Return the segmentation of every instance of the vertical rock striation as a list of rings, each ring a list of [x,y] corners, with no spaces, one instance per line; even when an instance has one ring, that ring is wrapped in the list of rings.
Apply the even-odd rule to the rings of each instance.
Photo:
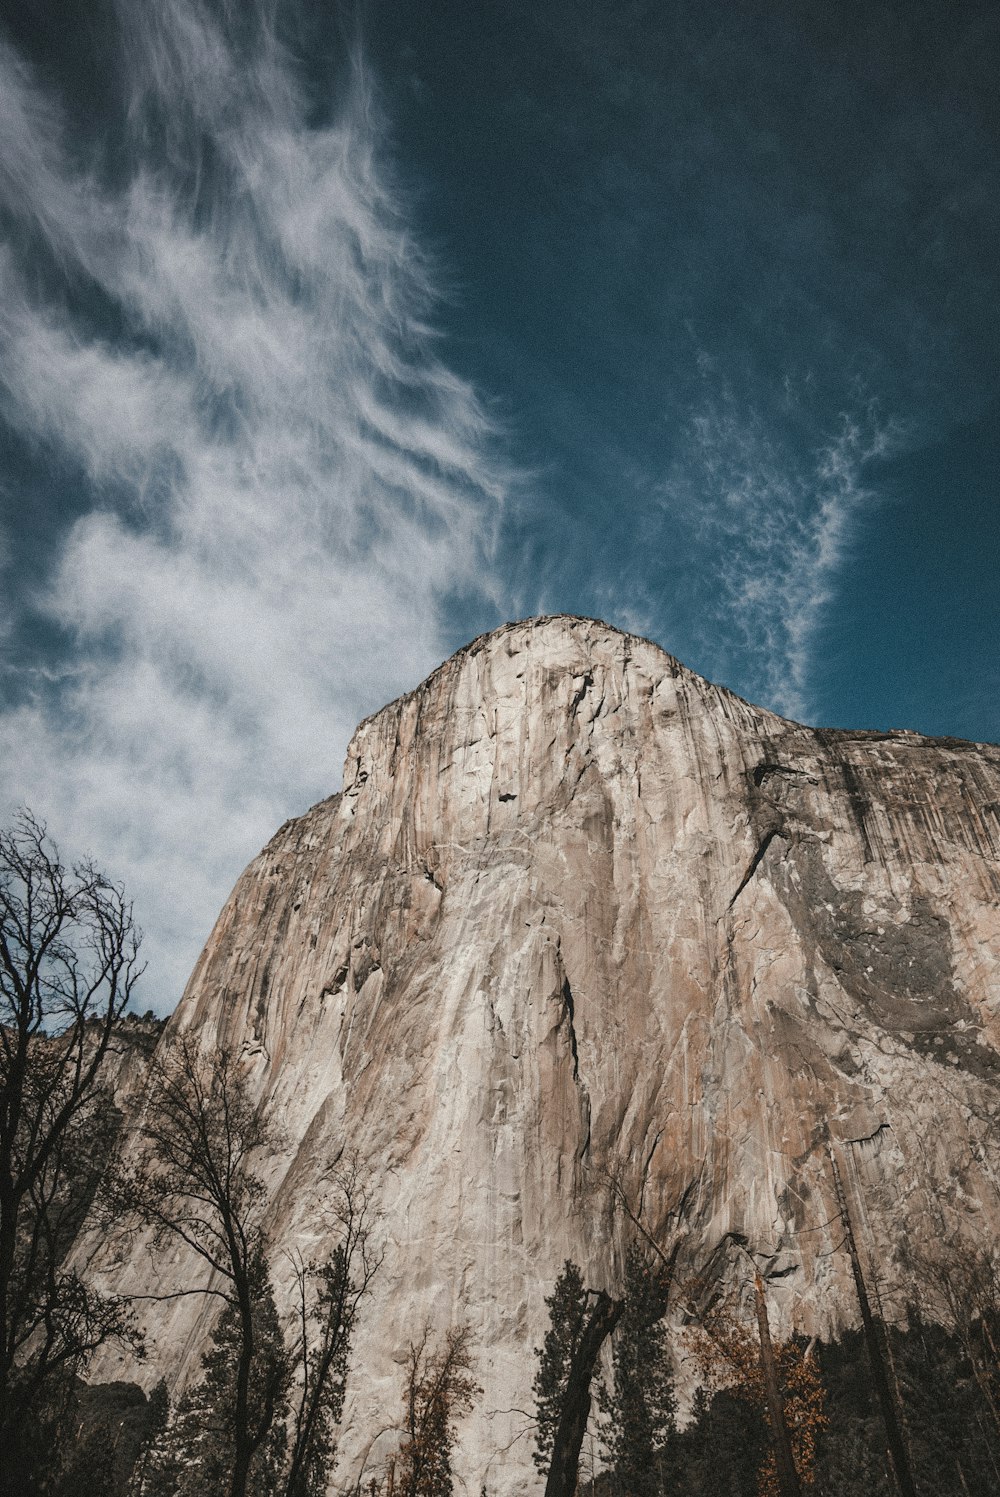
[[[605,1178],[615,1172],[655,1233],[682,1191],[689,1189],[692,1243],[703,1256],[734,1237],[764,1257],[773,1321],[824,1334],[855,1318],[849,1267],[840,1254],[826,1144],[838,1144],[864,1239],[890,1285],[912,1234],[960,1230],[986,1235],[1000,1224],[997,1175],[1000,1108],[1000,749],[910,734],[819,731],[792,724],[700,679],[654,645],[592,621],[558,616],[507,626],[468,645],[417,689],[361,724],[348,751],[342,792],[282,828],[239,880],[200,959],[164,1043],[182,1029],[251,1054],[260,1101],[284,1128],[284,1152],[270,1163],[270,1226],[276,1280],[290,1278],[285,1248],[310,1256],[331,1239],[330,1177],[346,1151],[358,1150],[379,1190],[388,1253],[357,1342],[342,1474],[357,1470],[373,1435],[397,1417],[404,1352],[425,1323],[471,1322],[478,1347],[483,1406],[463,1424],[460,1472],[471,1490],[535,1491],[526,1415],[547,1294],[565,1257],[575,1257],[595,1286],[615,1288],[625,1239]],[[156,1321],[148,1378],[183,1374],[203,1343],[209,1311],[186,1299]],[[147,1276],[148,1261],[104,1244],[94,1264],[125,1287]],[[177,1259],[160,1266],[165,1282],[185,1268]]]

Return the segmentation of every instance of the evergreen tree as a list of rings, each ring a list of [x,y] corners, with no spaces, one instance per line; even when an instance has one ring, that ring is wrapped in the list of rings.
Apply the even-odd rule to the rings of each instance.
[[[533,1455],[534,1464],[545,1475],[548,1471],[551,1461],[555,1436],[574,1353],[585,1323],[588,1298],[580,1269],[568,1258],[550,1296],[546,1298],[550,1323],[542,1348],[536,1348],[539,1365],[533,1386],[536,1403],[536,1449]]]
[[[236,1371],[244,1342],[239,1307],[227,1302],[217,1324],[209,1347],[202,1358],[202,1377],[180,1398],[176,1413],[151,1454],[142,1487],[142,1497],[226,1497],[230,1490],[235,1459],[235,1425]],[[253,1342],[247,1401],[247,1431],[251,1452],[247,1491],[250,1497],[272,1497],[279,1487],[284,1464],[289,1366],[264,1260],[257,1258],[252,1265],[253,1305]]]
[[[601,1390],[599,1401],[605,1420],[601,1437],[612,1476],[611,1491],[619,1497],[656,1497],[665,1490],[664,1464],[667,1448],[676,1428],[676,1405],[666,1327],[663,1322],[668,1297],[662,1275],[650,1267],[639,1248],[633,1245],[627,1253],[625,1272],[625,1309],[614,1336],[612,1358],[612,1386]]]
[[[703,1387],[695,1393],[689,1425],[676,1436],[671,1453],[671,1494],[677,1497],[758,1497],[759,1470],[767,1454],[767,1433],[759,1414],[745,1401],[726,1389],[710,1397]]]
[[[341,1417],[346,1389],[350,1345],[356,1313],[348,1258],[343,1246],[339,1244],[330,1260],[314,1273],[320,1287],[312,1318],[319,1326],[320,1333],[315,1346],[304,1345],[302,1359],[303,1385],[294,1419],[290,1465],[286,1478],[285,1497],[323,1497],[336,1451],[335,1429]],[[305,1337],[304,1278],[303,1274],[303,1333]]]
[[[289,1456],[282,1497],[324,1497],[336,1453],[336,1428],[342,1416],[352,1338],[360,1306],[383,1259],[372,1243],[372,1201],[356,1158],[337,1175],[336,1213],[343,1233],[331,1257],[325,1263],[299,1264],[297,1272],[300,1324],[294,1405],[289,1424]]]

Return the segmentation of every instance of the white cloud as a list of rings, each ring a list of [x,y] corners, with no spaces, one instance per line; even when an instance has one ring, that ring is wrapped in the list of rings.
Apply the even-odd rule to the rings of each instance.
[[[811,712],[810,683],[814,674],[816,640],[865,510],[877,501],[866,475],[867,464],[891,451],[901,435],[895,425],[880,418],[874,406],[859,406],[859,414],[842,414],[837,430],[825,439],[803,438],[802,426],[785,440],[774,412],[766,422],[755,409],[740,406],[729,391],[709,397],[692,417],[663,493],[666,504],[687,514],[698,530],[699,550],[716,590],[707,637],[729,642],[729,655],[742,657],[741,677],[756,681],[758,699],[785,715],[806,720]]]
[[[0,263],[2,400],[9,421],[80,466],[93,487],[94,503],[60,539],[37,607],[70,641],[67,658],[38,671],[38,694],[0,717],[5,803],[29,802],[72,850],[92,850],[135,894],[153,966],[146,996],[171,1005],[235,873],[283,818],[336,787],[347,737],[357,718],[416,681],[442,656],[441,602],[453,590],[487,587],[490,540],[508,479],[495,456],[497,432],[474,390],[441,362],[433,329],[435,273],[415,240],[385,156],[379,104],[357,58],[334,122],[313,127],[295,72],[259,15],[239,47],[194,0],[172,0],[137,18],[122,6],[132,159],[126,182],[110,188],[70,144],[58,110],[15,52],[0,48],[0,117],[7,172],[0,199],[19,227]],[[31,235],[62,269],[63,283],[44,299],[18,247]],[[81,285],[116,309],[115,334],[72,310]]]

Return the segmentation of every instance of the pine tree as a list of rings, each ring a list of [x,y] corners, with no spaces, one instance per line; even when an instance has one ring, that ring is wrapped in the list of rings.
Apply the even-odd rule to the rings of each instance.
[[[349,1253],[341,1243],[326,1264],[312,1270],[312,1276],[318,1283],[318,1295],[310,1317],[305,1308],[305,1270],[301,1275],[303,1336],[302,1367],[303,1384],[292,1423],[290,1460],[283,1490],[286,1497],[324,1497],[336,1450],[336,1427],[340,1420],[345,1396],[351,1343],[360,1292],[352,1280]],[[318,1327],[319,1335],[311,1347],[305,1342],[310,1320]]]
[[[202,1377],[180,1398],[176,1413],[151,1454],[142,1488],[142,1497],[228,1497],[235,1459],[233,1414],[237,1366],[243,1339],[238,1307],[228,1302],[218,1320],[209,1348],[202,1357]],[[267,1271],[260,1258],[253,1265],[253,1344],[248,1393],[248,1431],[252,1452],[247,1490],[250,1497],[271,1497],[278,1487],[284,1463],[289,1368]]]
[[[693,1401],[690,1422],[678,1435],[672,1451],[671,1497],[739,1497],[757,1497],[759,1468],[767,1456],[767,1437],[765,1427],[756,1410],[726,1388],[710,1398],[704,1388],[698,1388]],[[835,1497],[833,1491],[823,1497]]]
[[[546,1298],[550,1323],[542,1348],[536,1348],[539,1366],[533,1385],[536,1403],[536,1449],[533,1455],[534,1464],[544,1475],[549,1471],[554,1441],[574,1352],[585,1323],[588,1298],[580,1269],[568,1258],[550,1296]]]
[[[649,1265],[639,1248],[630,1247],[625,1266],[625,1309],[614,1336],[612,1358],[612,1387],[602,1389],[598,1399],[605,1421],[601,1437],[612,1476],[612,1491],[622,1497],[655,1497],[664,1490],[664,1456],[676,1426],[676,1403],[666,1329],[663,1320],[668,1298],[662,1276]]]
[[[336,1427],[342,1417],[352,1339],[360,1306],[383,1259],[372,1240],[372,1199],[356,1158],[336,1175],[335,1211],[342,1230],[341,1240],[325,1263],[299,1264],[296,1274],[299,1292],[299,1340],[293,1409],[289,1424],[289,1456],[282,1497],[324,1497],[336,1453]]]

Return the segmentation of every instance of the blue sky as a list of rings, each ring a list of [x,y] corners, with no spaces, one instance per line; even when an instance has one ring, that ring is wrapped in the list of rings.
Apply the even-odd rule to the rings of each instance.
[[[558,610],[596,615],[651,636],[692,667],[755,700],[809,722],[998,739],[999,163],[996,91],[1000,14],[994,4],[571,4],[556,0],[384,0],[350,11],[326,4],[100,0],[78,11],[59,0],[8,0],[0,10],[0,520],[3,804],[30,803],[70,851],[91,850],[129,885],[148,936],[147,1002],[171,1007],[233,877],[282,819],[336,788],[351,727],[474,634],[511,617]]]

